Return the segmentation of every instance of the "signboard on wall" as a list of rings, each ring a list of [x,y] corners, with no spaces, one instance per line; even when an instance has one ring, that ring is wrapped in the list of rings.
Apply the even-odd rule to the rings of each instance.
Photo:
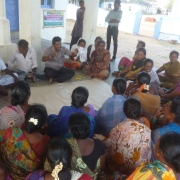
[[[64,27],[64,11],[58,10],[44,10],[43,13],[43,28],[47,28],[58,27]]]

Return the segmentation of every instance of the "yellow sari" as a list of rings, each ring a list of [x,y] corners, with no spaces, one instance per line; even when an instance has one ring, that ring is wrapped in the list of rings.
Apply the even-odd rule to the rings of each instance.
[[[157,160],[152,163],[146,164],[144,164],[137,168],[127,179],[128,180],[149,180],[147,179],[156,180],[161,180],[159,179],[166,180],[176,180],[176,178],[171,168],[170,168],[166,165]]]

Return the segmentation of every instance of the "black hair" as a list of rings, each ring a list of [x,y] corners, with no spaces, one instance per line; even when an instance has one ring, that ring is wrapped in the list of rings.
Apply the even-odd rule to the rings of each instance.
[[[131,97],[127,99],[124,104],[124,109],[123,107],[124,112],[127,117],[127,118],[134,119],[138,119],[140,117],[141,113],[141,102],[137,99],[133,97]]]
[[[175,51],[171,51],[170,53],[170,57],[171,56],[174,54],[178,55],[176,56],[179,57],[179,52],[174,50]]]
[[[139,45],[140,43],[142,47],[145,48],[146,44],[144,41],[139,40],[138,43]]]
[[[113,85],[115,88],[117,93],[120,94],[124,94],[124,93],[126,89],[126,80],[122,78],[116,78],[115,80],[114,78]]]
[[[86,41],[84,39],[80,39],[78,42],[78,45],[83,42],[84,43],[86,44]]]
[[[95,41],[99,40],[97,39],[102,40],[102,37],[98,36],[95,38]]]
[[[115,0],[114,3],[115,4],[119,4],[120,6],[121,2],[120,0]]]
[[[84,0],[80,0],[79,3],[80,5],[80,3],[84,3]]]
[[[171,106],[170,107],[170,111],[175,114],[175,119],[173,120],[177,123],[180,123],[180,100],[176,99],[175,98],[172,102]]]
[[[148,63],[152,63],[150,64],[154,65],[154,63],[152,59],[147,58],[144,62],[144,66],[145,65]]]
[[[143,72],[138,73],[137,78],[136,78],[140,87],[142,85],[144,84],[149,85],[150,83],[151,78],[149,74],[148,73],[143,71]],[[144,93],[145,93],[148,91],[146,90],[141,91]]]
[[[70,115],[68,122],[68,125],[70,130],[72,134],[75,139],[87,139],[85,138],[89,137],[90,133],[90,122],[89,118],[84,114],[79,112],[78,113],[74,113]]]
[[[54,37],[52,40],[52,44],[55,44],[57,42],[61,42],[61,38],[58,36]]]
[[[26,40],[22,39],[20,41],[19,39],[18,46],[18,47],[26,49],[28,48],[29,44]]]
[[[172,168],[174,170],[178,173],[180,173],[180,143],[179,138],[180,140],[180,134],[179,134],[175,132],[170,132],[165,134],[160,137],[160,141],[159,148],[162,152],[164,158],[167,163],[168,166],[169,164]]]
[[[99,46],[102,42],[105,46],[105,41],[104,40],[100,40],[99,42],[98,40],[97,46]]]
[[[13,106],[22,105],[24,104],[27,99],[28,96],[30,96],[30,88],[29,84],[24,81],[20,81],[16,83],[12,86],[11,91],[11,103]]]
[[[58,166],[61,162],[63,166],[63,167],[61,171],[60,171],[58,175],[60,180],[70,180],[71,178],[71,174],[70,172],[71,168],[72,152],[73,154],[72,149],[70,145],[67,141],[66,139],[59,137],[55,137],[57,138],[54,138],[47,144],[46,157],[52,169],[54,169],[57,164]]]
[[[45,125],[48,116],[46,108],[42,105],[37,104],[32,106],[31,106],[28,110],[25,116],[25,128],[29,134],[31,134],[42,129],[43,125]],[[32,122],[30,122],[31,117],[32,119],[37,119],[37,124],[35,124]]]
[[[146,55],[146,49],[142,47],[143,48],[138,48],[140,49],[136,50],[136,54],[139,52],[143,52],[144,55]]]
[[[72,93],[72,100],[71,105],[72,105],[77,108],[83,107],[85,103],[86,103],[89,96],[89,93],[86,87],[80,86],[76,88],[75,88]]]

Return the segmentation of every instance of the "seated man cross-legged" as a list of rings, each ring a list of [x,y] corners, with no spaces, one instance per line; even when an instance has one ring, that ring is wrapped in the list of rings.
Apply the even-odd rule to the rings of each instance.
[[[12,69],[14,66],[15,61],[17,69],[13,72],[16,72],[19,76],[19,80],[24,80],[25,78],[32,79],[35,83],[36,79],[35,74],[37,67],[37,56],[36,51],[32,48],[30,48],[28,47],[29,43],[25,40],[23,39],[18,42],[18,49],[14,51],[12,55],[11,54],[10,59],[7,63],[6,66],[10,69]]]
[[[75,74],[74,70],[70,69],[64,67],[65,57],[65,55],[70,56],[75,56],[78,54],[74,54],[77,52],[72,52],[66,48],[61,46],[61,38],[57,36],[58,37],[54,37],[52,41],[52,46],[48,47],[45,51],[43,56],[42,59],[43,62],[46,62],[44,71],[46,75],[46,77],[50,79],[49,83],[51,84],[51,83],[56,81],[60,83],[64,82],[72,78]]]

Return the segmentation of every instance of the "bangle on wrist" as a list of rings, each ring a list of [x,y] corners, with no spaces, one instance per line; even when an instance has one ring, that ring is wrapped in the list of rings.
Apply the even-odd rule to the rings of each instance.
[[[159,120],[157,118],[151,117],[151,122],[155,123]]]

